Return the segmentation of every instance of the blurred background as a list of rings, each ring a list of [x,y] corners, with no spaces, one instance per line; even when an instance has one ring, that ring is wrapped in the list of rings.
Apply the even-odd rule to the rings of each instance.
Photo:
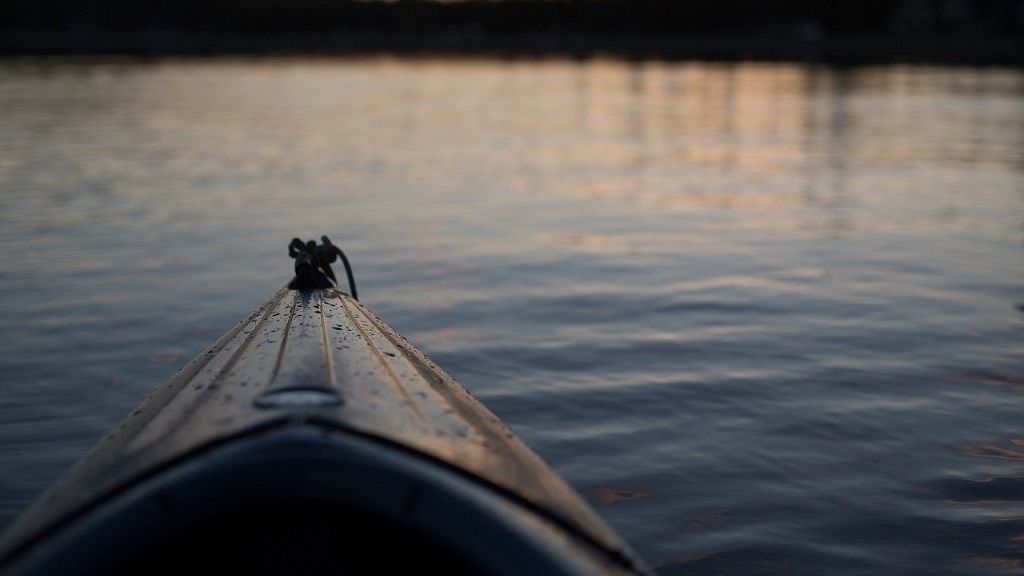
[[[328,234],[352,259],[363,302],[472,391],[578,490],[659,574],[1024,574],[1024,2],[1017,0],[800,1],[510,0],[475,1],[179,0],[133,3],[110,0],[5,0],[0,15],[0,529],[173,372],[273,294],[291,277],[288,240]]]

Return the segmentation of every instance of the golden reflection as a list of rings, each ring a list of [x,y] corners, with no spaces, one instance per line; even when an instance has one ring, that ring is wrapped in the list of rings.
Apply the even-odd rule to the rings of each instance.
[[[601,253],[639,254],[640,250],[636,245],[638,239],[630,235],[592,234],[570,233],[557,233],[545,235],[546,242],[556,245],[586,250]]]
[[[1024,560],[1017,558],[991,557],[971,557],[970,560],[973,564],[987,568],[992,569],[1006,570],[1018,568],[1024,566]]]
[[[1012,208],[1020,193],[1013,179],[972,170],[975,166],[1017,167],[1024,133],[997,128],[1019,122],[1018,92],[1024,84],[1020,71],[992,69],[967,75],[933,67],[901,67],[842,70],[799,64],[630,63],[610,60],[513,62],[378,59],[252,62],[225,60],[183,70],[167,64],[160,94],[136,88],[119,102],[142,132],[176,139],[162,144],[174,156],[157,156],[169,173],[187,173],[214,180],[229,172],[248,179],[235,187],[219,186],[207,202],[234,209],[245,203],[273,206],[279,187],[273,178],[289,176],[289,198],[325,201],[377,189],[399,207],[415,200],[424,218],[409,230],[425,230],[424,222],[463,217],[470,206],[485,209],[507,195],[530,203],[536,197],[567,197],[612,203],[630,210],[699,213],[729,212],[731,225],[830,234],[864,229],[895,233],[941,227],[955,232],[989,225],[964,188],[985,190],[985,206]],[[921,189],[942,199],[934,210],[920,210]],[[424,231],[422,246],[429,251],[436,234]],[[947,97],[952,86],[970,96],[959,100]],[[112,170],[125,169],[112,157]],[[431,190],[438,197],[419,202]]]
[[[680,521],[680,524],[688,529],[704,531],[721,529],[733,521],[736,511],[731,509],[709,509],[690,514]]]
[[[355,204],[387,226],[402,218],[403,244],[413,247],[424,262],[444,251],[447,232],[471,221],[497,222],[513,217],[533,240],[587,250],[632,253],[648,240],[560,236],[564,231],[529,224],[546,201],[564,209],[592,208],[596,216],[676,217],[695,236],[741,237],[749,230],[817,236],[869,231],[897,234],[986,231],[1003,224],[991,215],[1019,210],[1019,170],[1024,131],[1005,128],[1020,124],[1019,91],[1024,88],[1024,74],[1017,70],[951,71],[943,68],[903,66],[845,70],[801,64],[624,62],[607,60],[522,62],[373,58],[251,61],[220,59],[199,64],[155,63],[158,82],[138,82],[131,67],[86,81],[82,94],[62,110],[61,122],[86,134],[105,123],[120,129],[110,135],[133,134],[134,142],[111,142],[110,150],[134,149],[139,157],[109,153],[74,183],[38,181],[30,189],[77,188],[78,180],[115,181],[111,194],[140,205],[158,194],[175,200],[166,218],[187,227],[191,212],[234,214],[285,221],[303,205],[321,206],[307,226],[329,229]],[[32,133],[34,126],[13,124],[8,131]],[[499,233],[486,249],[512,241]],[[154,176],[144,184],[136,181],[142,172]]]
[[[627,501],[649,498],[653,494],[644,490],[635,490],[607,487],[603,487],[586,492],[585,495],[593,501],[599,504],[606,505]]]
[[[1014,144],[1003,145],[965,136],[964,128],[995,122],[1014,122],[1015,99],[1001,96],[998,87],[1020,81],[1020,74],[1005,70],[977,76],[975,91],[985,96],[948,110],[948,117],[926,121],[920,115],[929,82],[941,83],[946,72],[937,69],[909,70],[894,74],[889,70],[843,71],[799,65],[736,64],[732,65],[582,63],[574,82],[577,103],[573,117],[580,139],[555,137],[550,148],[542,140],[535,151],[544,172],[536,181],[563,194],[613,201],[634,207],[664,210],[734,210],[772,213],[776,227],[841,230],[863,227],[897,232],[907,221],[852,220],[849,211],[885,202],[917,202],[909,193],[917,186],[949,187],[968,177],[962,170],[887,173],[861,169],[865,166],[893,167],[935,163],[938,155],[954,154],[950,162],[972,164],[994,162],[1013,166]],[[963,196],[951,196],[948,204],[932,214],[922,213],[914,226],[943,225],[963,229],[980,224],[966,216]],[[1004,197],[1014,193],[1005,179],[991,184]],[[878,196],[886,188],[898,190],[898,196]],[[573,185],[561,184],[569,176]]]
[[[961,447],[963,453],[971,456],[990,457],[1013,460],[1024,460],[1024,452],[1005,448],[994,445],[980,444],[982,445],[972,445]]]
[[[1024,375],[1009,373],[993,373],[989,375],[975,380],[980,384],[991,386],[1005,386],[1020,390],[1024,390]]]
[[[408,334],[409,341],[415,343],[416,346],[430,351],[444,350],[452,348],[453,344],[461,340],[465,340],[467,336],[466,331],[458,328],[443,328],[434,330],[425,330],[415,331]]]

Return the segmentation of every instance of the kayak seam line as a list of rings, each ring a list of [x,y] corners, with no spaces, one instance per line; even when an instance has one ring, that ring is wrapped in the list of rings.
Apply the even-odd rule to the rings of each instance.
[[[286,325],[282,335],[281,343],[278,349],[273,370],[269,382],[268,387],[272,387],[277,378],[282,362],[290,331],[291,324],[295,314],[295,311],[298,301],[297,297],[293,299]]]
[[[260,328],[264,324],[271,313],[284,297],[284,292],[280,292],[268,305],[263,315],[253,325],[252,331],[245,335],[242,341],[225,364],[214,377],[210,379],[209,384],[199,394],[188,400],[191,408],[201,407],[217,386],[225,380],[227,375],[250,345]],[[163,435],[165,437],[175,434],[190,417],[189,411],[182,411],[181,415],[164,430]],[[234,338],[244,331],[245,326],[234,334]],[[175,394],[170,400],[176,399],[179,395]],[[233,338],[224,344],[229,344]],[[152,421],[144,423],[148,425]],[[250,324],[254,320],[249,320]]]
[[[214,383],[219,383],[226,378],[229,371],[234,368],[242,354],[247,351],[252,341],[255,340],[255,336],[270,314],[277,306],[283,298],[284,294],[282,291],[267,308],[263,315],[254,325],[253,329],[241,343],[218,373],[216,377],[211,381]]]
[[[406,400],[415,415],[430,427],[430,423],[420,410],[416,403],[402,384],[398,377],[383,358],[381,352],[371,339],[342,298],[340,300],[346,312],[350,319],[364,339],[368,347],[372,352],[375,359],[387,374],[394,387],[398,389],[400,393]]]
[[[324,312],[326,304],[324,296],[324,290],[319,290],[320,307],[320,320],[322,336],[322,348],[324,359],[324,363],[328,385],[332,388],[336,388],[337,384],[335,380],[335,375],[332,358],[330,350],[329,335],[327,330],[325,313]]]

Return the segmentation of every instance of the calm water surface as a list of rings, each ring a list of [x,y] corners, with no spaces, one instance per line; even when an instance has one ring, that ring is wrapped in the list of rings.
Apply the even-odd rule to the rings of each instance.
[[[660,574],[1024,574],[1024,75],[1020,70],[877,67],[842,70],[795,65],[281,59],[135,62],[0,60],[0,526],[13,517],[167,376],[273,293],[290,275],[287,240],[329,233],[353,259],[363,301],[468,387],[555,467]]]

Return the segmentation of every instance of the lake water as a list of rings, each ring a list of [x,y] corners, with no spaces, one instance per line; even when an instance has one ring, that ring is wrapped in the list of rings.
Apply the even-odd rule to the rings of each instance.
[[[470,389],[574,486],[660,574],[1024,574],[1024,73],[1020,70],[893,66],[838,69],[806,65],[382,59],[0,60],[0,527],[12,518],[160,383],[290,278],[289,239],[329,234],[353,260],[362,301]]]

